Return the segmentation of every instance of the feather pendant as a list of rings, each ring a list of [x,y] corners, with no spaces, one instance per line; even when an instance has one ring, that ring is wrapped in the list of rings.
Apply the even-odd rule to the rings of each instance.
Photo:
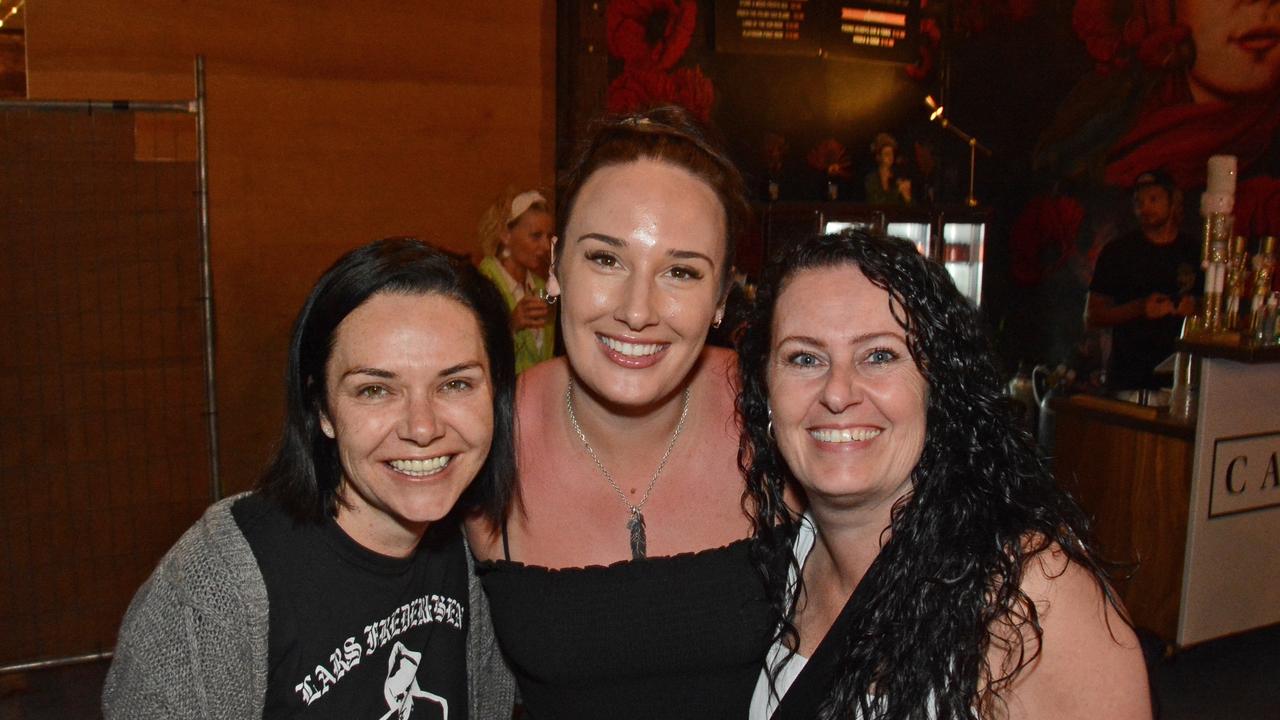
[[[632,516],[627,523],[627,527],[630,532],[630,545],[633,559],[640,559],[646,557],[646,546],[647,542],[644,516],[637,510],[632,510]]]

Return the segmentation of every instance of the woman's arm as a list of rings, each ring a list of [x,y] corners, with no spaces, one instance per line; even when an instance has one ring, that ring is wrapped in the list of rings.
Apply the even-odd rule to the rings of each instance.
[[[103,689],[103,716],[109,720],[132,718],[238,718],[261,717],[266,690],[267,613],[266,590],[252,553],[229,513],[230,499],[213,506],[174,546],[134,597],[122,623],[116,650]]]
[[[1148,679],[1140,645],[1131,627],[1104,596],[1094,576],[1071,560],[1055,545],[1026,560],[1021,587],[1037,608],[1043,633],[1039,642],[1028,627],[1020,628],[1023,650],[1028,658],[1038,649],[1040,654],[1018,674],[1011,685],[997,689],[997,695],[1006,704],[1009,719],[1148,720],[1152,717]],[[996,678],[1018,664],[1018,654],[999,639],[1010,635],[994,629],[993,642],[987,656]]]
[[[471,610],[468,632],[467,667],[470,711],[468,716],[473,720],[510,720],[516,700],[516,688],[514,679],[500,651],[493,626],[487,598],[478,579],[468,547],[467,565],[468,573],[469,603]]]

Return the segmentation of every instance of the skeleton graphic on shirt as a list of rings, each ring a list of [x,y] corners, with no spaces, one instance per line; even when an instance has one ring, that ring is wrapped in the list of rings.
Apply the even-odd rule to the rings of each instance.
[[[445,698],[422,690],[418,684],[416,675],[422,658],[422,653],[408,650],[401,642],[396,641],[388,660],[388,673],[384,686],[384,694],[389,710],[379,720],[410,720],[418,700],[430,704],[423,707],[426,717],[439,717],[443,720],[449,720],[448,703]]]

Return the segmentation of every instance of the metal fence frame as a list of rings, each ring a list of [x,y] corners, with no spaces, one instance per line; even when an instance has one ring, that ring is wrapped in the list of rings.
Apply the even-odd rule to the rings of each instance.
[[[207,157],[205,72],[204,56],[195,57],[195,98],[191,100],[163,101],[101,100],[65,101],[33,100],[0,100],[0,110],[18,110],[60,112],[89,112],[180,113],[195,116],[197,126],[198,214],[198,234],[200,246],[201,301],[203,320],[204,368],[210,479],[209,493],[211,502],[220,499],[223,493],[220,477],[214,353],[215,345],[213,293],[211,273]],[[102,652],[0,666],[0,674],[51,668],[111,658],[112,652]]]

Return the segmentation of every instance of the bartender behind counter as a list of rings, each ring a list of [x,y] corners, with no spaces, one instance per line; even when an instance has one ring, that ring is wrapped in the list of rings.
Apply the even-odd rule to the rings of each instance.
[[[1107,366],[1106,385],[1113,390],[1153,388],[1161,387],[1152,370],[1172,353],[1184,317],[1194,314],[1198,303],[1200,250],[1195,239],[1179,231],[1183,196],[1170,176],[1160,169],[1138,175],[1133,188],[1132,201],[1139,228],[1105,245],[1098,259],[1086,301],[1084,321],[1087,329],[1111,328],[1112,346]]]

